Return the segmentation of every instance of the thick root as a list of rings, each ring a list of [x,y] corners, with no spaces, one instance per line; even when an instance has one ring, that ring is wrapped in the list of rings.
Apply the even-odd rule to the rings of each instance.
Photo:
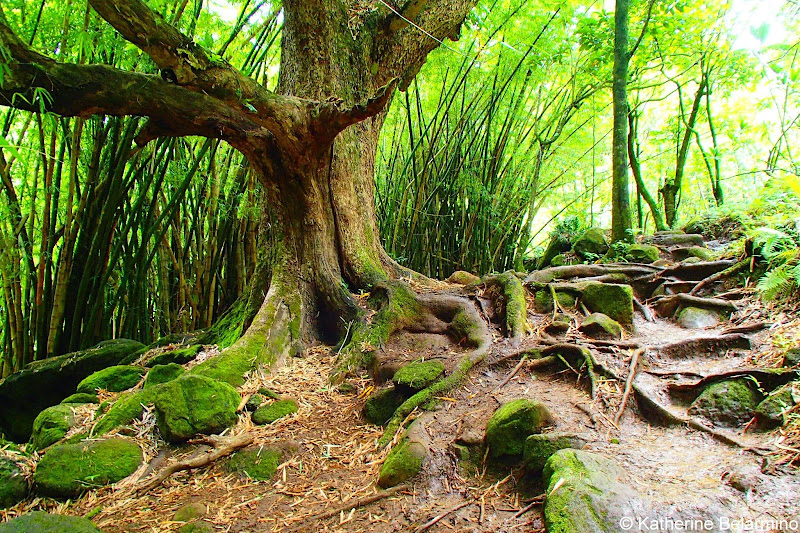
[[[526,333],[530,333],[531,329],[527,320],[527,314],[526,293],[521,281],[513,272],[509,271],[502,274],[486,277],[481,281],[487,289],[497,288],[502,292],[496,300],[500,302],[501,312],[505,319],[504,327],[506,336],[511,338],[514,343],[518,343]]]

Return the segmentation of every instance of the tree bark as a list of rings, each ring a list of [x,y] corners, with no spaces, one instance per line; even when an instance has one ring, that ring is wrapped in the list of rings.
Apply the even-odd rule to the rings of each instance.
[[[613,95],[612,177],[612,240],[617,241],[625,241],[631,238],[629,234],[632,227],[629,192],[627,146],[627,118],[628,114],[627,99],[628,66],[630,57],[628,49],[629,31],[629,0],[616,0],[613,81],[612,91]]]

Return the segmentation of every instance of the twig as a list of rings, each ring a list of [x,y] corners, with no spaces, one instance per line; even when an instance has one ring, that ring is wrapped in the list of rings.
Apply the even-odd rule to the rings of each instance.
[[[636,372],[637,365],[639,360],[639,357],[645,353],[646,347],[638,350],[634,351],[631,361],[629,373],[627,378],[621,405],[620,406],[614,418],[614,423],[618,424],[628,402],[632,387],[633,382]]]
[[[516,375],[523,365],[529,356],[526,353],[519,362],[504,380],[496,387],[495,392],[500,390],[503,387]]]
[[[308,530],[307,523],[312,520],[323,520],[331,518],[339,514],[344,511],[348,511],[358,507],[362,507],[391,496],[403,491],[410,489],[410,484],[401,484],[394,487],[380,491],[374,494],[356,499],[345,503],[328,510],[306,517],[302,523],[290,529],[289,531],[304,531]]]
[[[420,533],[427,530],[448,515],[474,503],[480,499],[480,497],[476,497],[471,500],[462,503],[436,516],[415,530],[414,529],[414,533]]]
[[[689,293],[691,295],[695,295],[703,288],[708,285],[728,276],[735,274],[750,265],[750,259],[745,259],[724,270],[711,275],[700,281]]]
[[[634,304],[648,322],[654,322],[654,317],[652,311],[644,304],[634,297],[633,302]]]
[[[529,511],[534,507],[541,504],[544,500],[545,495],[539,495],[532,500],[527,506],[521,509],[510,518],[512,519],[516,519]]]

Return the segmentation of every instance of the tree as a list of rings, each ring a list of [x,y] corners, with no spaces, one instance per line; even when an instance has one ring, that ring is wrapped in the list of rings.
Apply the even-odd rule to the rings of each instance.
[[[316,339],[339,339],[362,314],[349,291],[370,290],[381,282],[412,274],[387,256],[379,241],[373,197],[373,174],[378,135],[395,87],[406,88],[426,59],[427,54],[447,38],[457,38],[460,25],[475,2],[471,0],[407,0],[392,8],[382,2],[364,10],[363,2],[324,0],[285,0],[278,89],[274,93],[190,39],[139,0],[90,0],[91,7],[125,39],[146,53],[160,70],[161,77],[104,66],[61,63],[31,49],[14,31],[0,7],[0,54],[2,73],[0,105],[67,116],[85,117],[98,114],[149,118],[134,140],[140,147],[159,137],[201,136],[225,141],[243,154],[265,190],[264,215],[277,242],[271,250],[261,250],[259,268],[251,283],[250,301],[257,303],[255,317],[241,316],[231,319],[251,324],[230,352],[250,361],[269,361]]]
[[[629,29],[629,18],[630,0],[616,0],[615,18],[613,83],[612,89],[613,99],[612,171],[612,240],[617,241],[623,241],[628,239],[628,233],[632,227],[629,194],[627,145],[627,117],[628,113],[627,99],[628,66],[630,58],[630,53],[628,49]]]

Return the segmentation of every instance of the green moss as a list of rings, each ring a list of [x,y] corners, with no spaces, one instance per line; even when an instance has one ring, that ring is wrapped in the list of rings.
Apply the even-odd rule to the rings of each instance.
[[[81,404],[92,403],[94,404],[99,403],[98,397],[94,394],[88,393],[76,393],[69,396],[60,402],[62,404]]]
[[[134,420],[140,418],[143,412],[143,405],[147,405],[152,403],[154,398],[153,389],[148,389],[124,394],[119,397],[95,426],[93,430],[93,436],[99,436],[121,426],[129,424]]]
[[[438,360],[433,360],[429,361],[416,361],[408,364],[400,368],[395,374],[392,379],[394,383],[397,387],[404,387],[414,390],[421,390],[431,385],[441,376],[444,371],[444,364]]]
[[[209,343],[217,344],[221,348],[226,348],[232,345],[241,337],[244,332],[245,316],[247,313],[247,300],[243,298],[239,298],[233,305],[209,330],[207,338],[205,340]]]
[[[0,455],[0,510],[14,505],[26,498],[28,487],[27,482],[18,464],[4,455]]]
[[[54,497],[73,497],[89,489],[117,482],[135,472],[143,460],[142,453],[138,445],[131,440],[120,438],[113,438],[105,440],[91,441],[75,444],[65,444],[54,447],[41,459],[34,474],[34,480],[41,494]]]
[[[553,302],[552,293],[546,285],[536,284],[543,288],[535,289],[534,296],[534,302],[537,313],[549,313],[553,311]],[[573,293],[565,291],[556,291],[556,297],[560,306],[563,308],[574,308],[576,304],[577,298]]]
[[[170,443],[184,441],[198,434],[211,434],[218,433],[236,423],[238,419],[236,412],[240,399],[238,392],[228,384],[205,377],[186,374],[174,380],[154,388],[154,403],[158,427],[163,438]]]
[[[521,458],[527,437],[542,430],[553,423],[553,418],[547,409],[542,403],[524,399],[518,399],[507,403],[497,409],[487,424],[486,433],[486,442],[489,447],[489,455],[494,458],[506,457],[511,458]]]
[[[40,450],[57,442],[63,438],[75,422],[72,408],[68,405],[57,405],[43,410],[34,421],[31,441],[35,450]]]
[[[622,328],[619,323],[607,316],[601,313],[593,313],[585,317],[578,329],[591,338],[606,338],[621,339],[622,335]]]
[[[364,406],[363,412],[366,419],[370,422],[377,425],[384,425],[391,419],[397,408],[409,397],[394,388],[388,388],[377,391],[368,398]]]
[[[795,348],[787,351],[784,355],[783,359],[782,366],[786,368],[791,368],[800,365],[800,348]]]
[[[628,285],[593,282],[584,284],[581,297],[583,302],[592,312],[596,312],[604,314],[615,320],[625,326],[631,326],[633,323],[633,295],[632,288]]]
[[[156,365],[151,368],[146,377],[143,388],[146,389],[153,387],[159,384],[165,383],[176,379],[185,373],[185,369],[180,365],[175,363],[171,363],[166,365]]]
[[[145,372],[143,368],[137,366],[125,365],[118,365],[109,367],[94,373],[80,382],[77,388],[77,392],[90,394],[95,393],[99,390],[106,390],[112,392],[118,392],[126,390],[138,384]]]
[[[180,365],[185,364],[195,359],[202,349],[203,345],[196,345],[188,347],[174,350],[160,354],[154,357],[147,362],[146,366],[151,367],[158,365],[176,364]]]
[[[455,315],[448,327],[449,331],[459,340],[466,340],[466,344],[471,347],[478,347],[484,340],[483,334],[479,325],[471,318],[469,314],[460,309]]]
[[[659,254],[659,250],[656,246],[645,244],[633,244],[628,247],[625,257],[628,261],[632,262],[648,264],[652,263],[658,260],[660,256]]]
[[[709,261],[714,259],[714,253],[706,247],[702,246],[693,246],[686,250],[687,257],[695,257],[700,259],[704,261]]]
[[[64,515],[52,514],[42,511],[32,511],[7,522],[0,524],[0,533],[99,533],[102,531],[88,519],[81,517]]]
[[[249,412],[253,412],[266,402],[265,396],[259,393],[257,393],[250,396],[245,405],[245,410]]]
[[[274,475],[283,457],[283,451],[277,448],[259,446],[255,446],[243,450],[237,451],[225,462],[224,467],[228,472],[241,474],[251,479],[259,481],[269,481]]]
[[[173,521],[180,522],[187,522],[201,517],[206,514],[206,505],[199,502],[195,502],[183,506],[177,510],[173,516]]]
[[[586,260],[594,260],[605,254],[610,250],[602,228],[589,228],[576,240],[572,248],[573,252]]]
[[[378,485],[383,488],[391,487],[399,484],[413,477],[419,473],[424,459],[427,454],[427,449],[421,444],[404,437],[387,456],[381,468]]]
[[[741,378],[737,379],[717,382],[707,386],[697,399],[693,402],[689,410],[690,413],[703,416],[717,425],[734,427],[747,422],[753,417],[755,409],[759,403],[760,397],[753,383],[747,379]]]
[[[793,392],[794,384],[790,383],[772,392],[769,396],[759,403],[755,410],[755,415],[760,428],[767,429],[784,425],[786,413],[796,404]],[[799,381],[796,385],[800,385]]]
[[[507,336],[514,337],[519,337],[523,335],[528,328],[527,323],[527,305],[525,295],[525,291],[519,278],[513,272],[509,271],[494,277],[495,282],[499,284],[502,288],[505,305],[505,327]]]
[[[253,423],[260,425],[270,424],[281,418],[297,412],[297,404],[291,400],[281,400],[259,407],[252,415],[252,419]]]
[[[574,435],[566,434],[535,434],[529,436],[525,442],[523,453],[523,463],[529,471],[537,473],[542,471],[548,459],[556,452],[560,450],[569,448],[578,449],[585,446],[585,441]]]

